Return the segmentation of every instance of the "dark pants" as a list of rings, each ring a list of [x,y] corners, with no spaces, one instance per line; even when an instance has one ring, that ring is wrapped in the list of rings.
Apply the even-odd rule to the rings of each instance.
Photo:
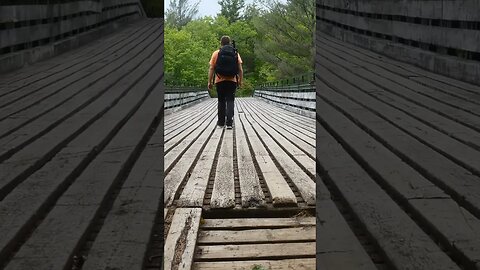
[[[236,82],[228,81],[223,81],[216,84],[217,88],[218,98],[218,125],[232,125],[233,121],[234,111],[234,105],[235,91],[237,86]]]

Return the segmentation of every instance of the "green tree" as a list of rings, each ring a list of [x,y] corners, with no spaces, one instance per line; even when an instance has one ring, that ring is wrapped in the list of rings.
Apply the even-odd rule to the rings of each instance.
[[[314,4],[314,0],[287,0],[286,4],[275,0],[264,0],[263,2],[267,9],[262,11],[261,14],[253,19],[255,27],[259,35],[256,45],[256,56],[265,62],[266,65],[270,65],[275,68],[275,77],[278,79],[295,76],[304,73],[314,71],[314,55],[315,51],[313,42],[315,25]],[[263,71],[272,71],[272,68],[262,68]],[[273,74],[266,74],[269,78]]]
[[[219,15],[223,16],[227,19],[229,23],[232,23],[237,21],[241,19],[241,12],[245,5],[245,0],[221,0],[217,3],[221,6],[221,10]]]
[[[189,85],[193,84],[200,85],[206,84],[207,78],[209,54],[211,53],[208,49],[203,46],[201,42],[192,38],[192,33],[184,29],[179,30],[173,27],[167,26],[165,29],[165,55],[164,59],[165,69],[165,82],[169,85]]]
[[[198,8],[200,0],[190,4],[190,0],[170,0],[169,8],[166,13],[166,24],[177,28],[181,28],[189,23],[198,13]]]
[[[243,87],[237,91],[237,96],[247,96],[251,95],[256,84],[290,77],[313,71],[314,48],[313,44],[315,19],[313,0],[287,0],[287,2],[281,2],[274,0],[263,0],[264,4],[263,9],[253,5],[247,7],[242,18],[231,23],[227,18],[219,14],[214,18],[208,16],[191,20],[182,27],[177,27],[171,24],[165,25],[165,80],[167,85],[189,85],[194,84],[206,87],[210,59],[213,51],[219,49],[221,36],[228,35],[236,42],[236,46],[242,57],[245,77]]]
[[[253,2],[253,3],[246,6],[243,13],[242,20],[247,22],[251,23],[254,18],[260,16],[260,11],[257,5],[257,3]]]

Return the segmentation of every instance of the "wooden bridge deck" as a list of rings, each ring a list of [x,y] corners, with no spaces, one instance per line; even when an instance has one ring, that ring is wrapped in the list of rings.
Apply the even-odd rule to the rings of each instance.
[[[236,99],[236,115],[234,129],[228,130],[216,127],[217,115],[216,100],[210,100],[167,117],[165,121],[165,206],[191,207],[202,206],[209,209],[248,208],[285,206],[304,207],[315,205],[315,184],[313,180],[315,173],[315,119],[295,115],[284,111],[257,99]]]
[[[164,269],[423,269],[478,269],[480,265],[480,87],[428,72],[321,35],[317,36],[317,99],[316,120],[283,110],[255,98],[237,99],[234,130],[219,129],[215,125],[215,100],[208,100],[163,118],[163,41],[161,20],[142,20],[115,34],[67,54],[0,77],[0,269],[161,269],[164,253]]]
[[[478,269],[480,265],[480,87],[428,72],[317,33],[316,68],[317,102],[317,163],[319,188],[329,190],[356,228],[354,232],[374,261],[388,269]],[[323,218],[322,208],[317,208],[317,226],[321,227],[319,220]]]
[[[229,130],[216,126],[217,116],[216,100],[208,100],[165,117],[165,206],[166,220],[165,269],[172,269],[176,265],[185,265],[184,269],[218,269],[253,269],[255,265],[277,269],[315,269],[315,221],[314,217],[315,197],[315,120],[280,109],[256,98],[237,98],[236,102],[234,128]],[[188,228],[188,233],[182,232]]]
[[[162,245],[161,232],[163,213],[161,205],[163,190],[162,130],[163,120],[163,28],[161,20],[151,19],[129,24],[123,30],[68,53],[0,77],[0,269],[138,269],[161,266]]]

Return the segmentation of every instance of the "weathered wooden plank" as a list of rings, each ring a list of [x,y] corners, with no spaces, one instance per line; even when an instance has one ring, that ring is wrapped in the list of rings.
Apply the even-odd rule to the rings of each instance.
[[[205,192],[207,187],[210,174],[213,164],[216,151],[219,144],[223,129],[219,128],[215,128],[211,137],[207,144],[202,152],[200,157],[192,171],[189,179],[177,203],[182,206],[203,206],[203,200],[205,196]]]
[[[407,76],[416,76],[420,75],[446,84],[452,86],[474,93],[480,93],[480,87],[476,85],[456,79],[442,75],[405,63],[381,56],[377,53],[373,52],[345,42],[342,42],[334,38],[321,34],[321,39],[326,39],[330,42],[334,43],[342,47],[348,48],[350,52],[360,56],[364,56],[371,60],[376,59],[381,62],[382,66],[388,67],[388,69]]]
[[[330,199],[319,200],[316,205],[317,220],[316,227],[317,232],[316,237],[316,256],[318,265],[318,269],[329,269],[333,270],[340,269],[357,269],[372,270],[377,269],[375,265],[356,237],[335,205]],[[321,183],[320,178],[317,183]]]
[[[323,63],[329,68],[334,67],[344,80],[351,83],[355,83],[357,91],[348,94],[369,107],[373,106],[384,113],[387,117],[395,113],[400,114],[412,119],[411,123],[416,125],[418,129],[425,129],[419,125],[427,125],[441,132],[447,136],[452,137],[461,142],[473,148],[480,149],[480,133],[458,122],[463,120],[456,116],[463,113],[454,108],[449,108],[444,112],[441,108],[429,107],[425,108],[424,105],[430,102],[422,102],[422,96],[418,97],[408,89],[401,87],[384,78],[380,78],[369,72],[358,72],[347,69],[342,69],[334,63],[342,64],[340,59],[332,59],[333,63],[326,59]],[[386,105],[391,106],[391,113],[385,112]],[[373,80],[379,85],[374,85],[365,80]],[[384,108],[379,105],[379,101],[384,103]],[[402,93],[403,99],[395,94]],[[406,96],[409,96],[418,101],[414,101]],[[456,112],[450,114],[453,109]],[[478,117],[478,123],[480,123],[480,117]],[[402,116],[396,116],[397,119]],[[348,72],[353,72],[355,75]]]
[[[201,228],[205,230],[212,229],[221,229],[258,228],[256,229],[267,228],[297,227],[306,226],[315,226],[315,218],[311,217],[294,217],[292,218],[242,218],[230,219],[205,219],[201,226]]]
[[[62,57],[55,57],[45,61],[39,62],[34,65],[27,66],[15,72],[12,72],[0,75],[0,97],[11,91],[15,92],[27,86],[56,74],[97,56],[112,47],[117,46],[117,44],[125,42],[126,40],[134,37],[143,32],[138,29],[146,30],[155,25],[153,20],[142,20],[137,23],[128,24],[121,30],[117,33],[103,37],[89,43],[92,46],[84,46],[70,51]]]
[[[165,136],[187,123],[192,119],[192,115],[197,115],[193,112],[200,111],[207,111],[213,109],[214,104],[214,100],[206,100],[198,104],[196,104],[191,107],[178,111],[173,114],[167,115],[165,117],[166,121],[164,126]]]
[[[318,111],[323,113],[319,116],[334,133],[337,139],[345,143],[353,153],[357,153],[360,159],[366,163],[368,167],[372,169],[383,179],[384,183],[388,183],[394,190],[401,194],[406,200],[436,198],[447,200],[449,197],[444,192],[433,183],[426,179],[421,174],[404,162],[397,156],[374,138],[370,136],[364,131],[339,112],[334,110],[331,106],[320,100],[318,105],[325,106]],[[342,151],[338,151],[338,156],[347,156],[352,155],[352,152]],[[333,139],[326,137],[324,143],[334,143]]]
[[[124,169],[128,168],[130,162],[134,161],[135,156],[142,147],[149,135],[157,125],[154,120],[161,115],[161,110],[158,106],[158,100],[161,100],[161,87],[157,87],[155,94],[145,99],[145,103],[139,103],[134,106],[138,109],[105,148],[86,168],[69,188],[65,192],[25,244],[20,249],[6,269],[17,269],[29,264],[29,258],[35,257],[39,252],[44,254],[41,264],[36,269],[53,269],[64,267],[75,249],[92,223],[97,217],[98,210],[106,207],[106,199],[115,187],[122,183],[121,177]],[[157,84],[158,72],[162,70],[163,63],[157,57],[150,60],[158,63],[155,69],[149,69],[151,77],[147,77],[136,85],[141,89],[150,89]],[[55,234],[56,242],[50,243],[52,234]],[[71,222],[75,222],[75,226],[70,226]]]
[[[480,93],[477,93],[455,86],[439,81],[435,80],[431,78],[422,76],[420,74],[417,76],[413,76],[409,78],[409,79],[422,85],[448,94],[455,97],[462,98],[466,101],[474,103],[479,103],[480,99]]]
[[[135,103],[140,101],[142,97],[148,89],[143,87],[142,91],[130,91],[127,96],[101,118],[64,147],[55,157],[41,168],[26,179],[2,200],[0,206],[1,212],[8,212],[12,214],[0,220],[0,228],[4,236],[0,240],[0,255],[9,250],[8,246],[16,240],[20,231],[34,223],[36,215],[53,202],[71,181],[72,175],[81,168],[86,165],[97,150],[109,140],[109,136],[112,136],[111,131],[120,128],[123,123],[127,118]],[[162,96],[160,89],[158,84],[151,97],[161,102]],[[149,80],[157,77],[156,71],[161,68],[161,64],[153,68],[150,76],[146,76],[144,80]]]
[[[233,162],[233,130],[225,130],[222,143],[221,143],[218,161],[216,168],[214,184],[210,204],[212,208],[231,208],[235,207],[234,169]]]
[[[387,56],[394,59],[415,65],[446,76],[466,81],[475,84],[479,84],[478,77],[480,73],[480,66],[474,61],[467,61],[462,57],[453,57],[447,54],[447,48],[439,48],[441,53],[430,52],[429,50],[421,49],[413,47],[417,43],[408,41],[405,42],[412,45],[407,47],[399,42],[393,42],[387,39],[381,38],[376,38],[344,29],[340,24],[340,26],[328,23],[321,23],[317,25],[321,31],[337,38]],[[462,54],[466,55],[469,53],[460,51]],[[426,47],[426,44],[419,44],[423,47]]]
[[[106,269],[110,268],[125,269],[141,269],[144,257],[147,252],[150,236],[157,212],[163,208],[158,208],[163,192],[163,161],[160,157],[163,153],[163,148],[159,146],[163,143],[162,128],[157,128],[156,132],[149,141],[146,147],[132,169],[121,190],[114,204],[92,246],[86,261],[83,265],[83,269]],[[150,97],[155,100],[154,96]]]
[[[193,111],[197,111],[195,110],[201,111],[215,105],[216,104],[214,99],[210,99],[200,103],[184,109],[177,111],[173,114],[169,114],[165,116],[166,121],[165,124],[165,128],[178,124],[179,120],[184,118],[185,116],[190,115],[191,115]]]
[[[257,116],[263,118],[267,122],[271,123],[271,124],[282,128],[282,129],[286,131],[281,134],[290,135],[294,135],[293,137],[300,139],[306,143],[311,145],[315,145],[315,140],[312,136],[312,131],[314,132],[314,130],[308,131],[305,132],[305,130],[300,128],[301,123],[297,125],[297,123],[291,122],[286,121],[277,117],[278,113],[271,113],[268,109],[274,106],[266,106],[264,102],[257,99],[253,99],[248,101],[249,107],[255,110]],[[306,124],[314,124],[314,119],[310,118],[309,120],[303,118],[302,120]]]
[[[292,269],[299,270],[315,270],[315,258],[303,258],[301,259],[289,259],[266,261],[257,260],[226,262],[195,262],[193,266],[193,270],[223,270],[227,269],[238,270],[250,270],[255,269],[255,266],[260,267],[263,269],[274,270]]]
[[[232,244],[249,243],[253,244],[258,242],[262,243],[269,242],[273,243],[278,242],[301,241],[314,241],[316,233],[315,227],[310,226],[308,227],[285,228],[281,229],[262,229],[240,230],[223,230],[201,231],[198,236],[198,243],[202,245],[217,244]]]
[[[464,263],[475,267],[479,267],[480,255],[480,220],[464,208],[460,206],[454,200],[445,200],[441,198],[435,198],[433,199],[416,199],[411,202],[414,208],[419,209],[424,217],[428,221],[429,225],[433,227],[446,239],[450,249],[454,250],[466,258]]]
[[[100,117],[110,108],[122,98],[131,88],[135,86],[135,82],[141,74],[145,74],[152,66],[145,65],[135,69],[144,59],[137,57],[132,61],[138,61],[130,63],[129,68],[135,70],[126,76],[124,73],[127,69],[118,70],[111,74],[110,79],[114,80],[114,84],[106,79],[101,82],[97,87],[107,87],[105,91],[109,89],[114,89],[96,99],[85,107],[79,112],[61,123],[47,133],[30,144],[28,148],[24,148],[18,152],[5,162],[0,165],[0,191],[15,183],[20,175],[38,165],[46,162],[52,155],[56,153],[70,141],[87,127],[91,122]],[[144,51],[144,57],[151,56],[144,61],[156,61],[162,57],[160,40],[157,40],[157,44],[152,44],[148,49]],[[36,129],[29,129],[26,134],[36,131]],[[45,119],[44,125],[52,124]],[[35,121],[34,124],[41,125],[41,121]]]
[[[149,53],[154,53],[159,44],[158,42],[146,47],[143,45],[123,55],[124,58],[120,58],[103,69],[97,72],[85,70],[77,76],[84,77],[80,80],[75,76],[63,81],[55,87],[59,93],[32,106],[25,110],[23,110],[0,122],[0,129],[7,131],[13,128],[17,128],[15,132],[6,137],[0,139],[1,149],[3,153],[28,141],[37,136],[40,131],[48,130],[67,118],[67,121],[72,119],[72,115],[82,109],[84,110],[94,101],[117,92],[121,92],[121,90],[113,91],[111,86],[118,83],[125,76],[126,72],[134,70],[136,66],[146,59]],[[141,54],[143,47],[145,55]],[[152,38],[150,42],[156,40]],[[111,98],[110,102],[115,99]]]
[[[285,111],[287,110],[278,108],[274,106],[265,107],[265,112],[279,120],[289,124],[290,127],[302,133],[306,136],[310,138],[311,140],[315,140],[315,125],[312,118],[304,117],[306,118],[300,118],[304,116],[298,114],[294,115],[288,115]]]
[[[266,111],[270,111],[273,116],[275,112],[281,112],[278,116],[288,121],[289,122],[298,124],[299,127],[307,130],[308,132],[315,133],[315,124],[312,118],[308,117],[295,113],[291,112],[287,110],[281,109],[275,106],[270,106],[265,108]],[[257,101],[255,102],[259,102],[261,101]]]
[[[457,243],[449,247],[455,249],[469,257],[471,262],[477,261],[480,249],[471,247],[478,245],[480,230],[479,224],[472,215],[462,208],[439,188],[426,179],[379,143],[369,136],[353,123],[339,113],[325,107],[320,116],[334,132],[360,156],[363,162],[369,166],[378,175],[382,178],[382,183],[388,187],[401,201],[407,205],[431,226],[431,230],[439,232],[450,243]],[[457,228],[461,226],[468,227],[468,230],[462,228],[462,235],[457,234],[452,228]]]
[[[417,167],[422,168],[423,174],[440,186],[449,191],[450,195],[455,194],[455,197],[463,198],[476,209],[480,209],[480,186],[477,184],[480,178],[464,168],[454,163],[448,158],[415,139],[370,111],[338,94],[320,81],[316,81],[322,90],[320,96],[341,107],[343,111],[355,120],[357,124],[364,129],[369,130],[370,135],[376,138],[381,138],[383,144],[388,146],[403,160]],[[322,100],[318,99],[319,107],[319,111],[321,106],[328,108],[329,105]]]
[[[68,70],[75,67],[75,66],[91,59],[98,60],[98,56],[112,54],[112,52],[123,52],[119,55],[125,54],[125,51],[131,50],[130,46],[126,48],[118,47],[119,43],[124,46],[133,45],[132,48],[144,41],[147,36],[141,36],[147,32],[152,33],[152,31],[157,31],[162,24],[152,20],[142,21],[134,24],[117,34],[108,36],[106,38],[97,40],[92,43],[97,46],[92,46],[97,50],[93,50],[91,46],[87,46],[83,49],[73,50],[71,54],[65,55],[65,58],[53,58],[44,62],[36,63],[35,65],[26,67],[21,71],[26,70],[22,75],[18,75],[19,78],[13,78],[4,87],[12,89],[8,94],[18,95],[18,91],[25,91],[46,85],[45,80],[50,83],[56,81],[50,78],[57,74],[64,75],[57,78],[58,80],[66,76]],[[1,75],[2,79],[8,75]],[[3,96],[8,93],[2,93]],[[1,91],[5,92],[2,87]],[[109,43],[107,47],[105,43]],[[132,37],[135,42],[132,42]],[[112,56],[110,59],[114,59]]]
[[[440,132],[415,119],[403,112],[389,106],[368,96],[367,94],[357,91],[355,87],[345,82],[344,79],[339,77],[320,65],[316,69],[323,74],[322,78],[329,83],[333,84],[341,92],[345,95],[349,96],[359,103],[380,115],[385,119],[415,138],[425,144],[448,157],[471,171],[480,175],[480,152],[464,144],[453,139],[447,135]],[[477,125],[480,129],[480,120]]]
[[[187,175],[190,169],[193,165],[198,155],[203,155],[200,152],[201,148],[208,143],[207,141],[209,137],[213,133],[215,133],[214,129],[216,124],[211,118],[204,129],[201,134],[199,134],[198,138],[194,138],[195,141],[181,157],[171,170],[166,174],[164,186],[165,186],[164,195],[165,193],[164,199],[165,205],[170,206],[173,202],[178,189],[181,183],[186,176],[189,182],[192,175]],[[184,205],[187,206],[195,206],[193,205]],[[167,165],[171,163],[164,163]],[[165,168],[168,168],[166,165]]]
[[[58,205],[53,213],[59,216],[65,216],[72,215],[72,218],[58,219],[48,219],[44,220],[32,238],[43,239],[42,243],[38,242],[34,245],[24,244],[4,269],[10,270],[27,269],[43,269],[47,270],[56,269],[60,269],[64,267],[72,251],[71,247],[75,246],[78,240],[77,235],[81,233],[75,230],[75,237],[62,238],[64,235],[60,233],[75,228],[79,228],[85,221],[83,213],[97,210],[97,205],[83,205],[79,206],[69,205]]]
[[[169,144],[170,150],[165,156],[165,166],[166,170],[170,169],[179,158],[185,150],[189,149],[190,146],[202,132],[204,130],[214,122],[215,115],[211,114],[209,115],[205,115],[199,124],[192,128],[188,130],[191,133],[185,135],[182,140],[178,142],[178,145],[174,146]],[[165,144],[165,150],[167,150],[167,144]]]
[[[205,119],[210,119],[214,113],[212,109],[201,112],[195,112],[195,116],[187,117],[191,119],[189,119],[185,122],[182,123],[178,126],[174,128],[169,132],[165,134],[165,149],[169,151],[174,148],[176,144],[180,142],[192,132],[204,123]]]
[[[115,39],[107,41],[101,42],[97,51],[91,51],[89,55],[85,55],[76,59],[66,59],[56,66],[46,71],[41,71],[11,85],[7,86],[13,88],[8,94],[2,95],[2,101],[0,104],[0,117],[4,117],[19,111],[22,108],[26,108],[56,93],[62,89],[87,76],[92,74],[92,70],[99,69],[106,67],[113,61],[123,56],[130,50],[141,44],[142,40],[151,35],[157,30],[160,25],[151,23],[149,25],[137,24],[133,29],[114,35]],[[70,79],[68,84],[61,84],[62,80]],[[40,70],[42,70],[42,66],[38,65]],[[92,79],[91,83],[95,82]]]
[[[259,166],[267,186],[272,197],[273,204],[296,204],[297,200],[295,195],[270,157],[269,154],[254,131],[252,126],[246,119],[245,114],[239,114],[239,118],[246,132],[246,134],[254,152],[254,156]]]
[[[330,118],[334,115],[333,110],[326,112],[323,107],[320,117],[328,120],[330,127],[337,131],[350,146],[365,159],[367,164],[374,168],[378,174],[382,175],[384,180],[402,194],[399,196],[409,199],[408,204],[427,221],[432,230],[439,232],[442,239],[447,239],[448,243],[455,243],[454,245],[446,244],[451,248],[462,254],[473,264],[478,261],[479,249],[473,247],[478,246],[478,223],[472,215],[443,193],[431,183],[425,180],[422,176],[418,175],[412,174],[413,169],[407,168],[399,158],[396,162],[379,153],[383,148],[377,144],[372,143],[373,138],[366,138],[362,140],[362,134],[355,131],[352,124],[349,126],[341,123],[338,118]],[[452,182],[455,186],[464,187],[469,186],[463,191],[470,192],[471,188],[475,189],[476,185],[472,181],[472,186],[461,183],[466,177],[459,177],[457,181]],[[460,231],[466,233],[461,235],[457,234],[458,228],[463,226],[468,227],[468,231],[464,229]],[[465,193],[455,196],[463,199]],[[357,115],[359,110],[356,110],[352,115]],[[411,150],[407,155],[414,156]],[[335,103],[343,105],[338,99]],[[408,182],[403,182],[402,179],[408,179]],[[453,173],[451,171],[443,175]],[[323,102],[321,106],[326,106]],[[327,87],[322,90],[326,91]],[[451,191],[448,187],[446,190]],[[342,128],[346,129],[342,132]],[[361,146],[365,143],[365,147]],[[391,171],[395,171],[394,175]]]
[[[420,84],[414,81],[415,76],[408,76],[408,78],[385,69],[382,64],[372,63],[363,59],[359,59],[355,56],[346,58],[343,57],[344,52],[336,49],[329,46],[323,45],[319,42],[322,50],[316,55],[325,60],[320,61],[327,66],[331,66],[330,62],[341,65],[351,73],[366,78],[371,82],[384,88],[386,93],[390,92],[423,106],[449,117],[451,115],[460,121],[465,118],[470,119],[474,113],[477,117],[477,121],[480,114],[480,110],[478,104],[480,104],[480,95],[469,92],[462,93],[458,91],[446,92],[442,89],[442,91]],[[381,97],[378,92],[371,89],[371,93]],[[357,68],[359,66],[363,67],[363,69]]]
[[[258,135],[262,140],[274,156],[280,165],[295,185],[302,197],[308,205],[315,205],[315,183],[295,162],[291,157],[287,155],[285,151],[281,148],[263,128],[258,122],[254,121],[249,121],[252,126],[258,134]],[[309,159],[310,165],[306,165],[307,168],[313,167],[313,161],[304,154],[304,159]],[[285,140],[282,142],[286,144],[289,142]],[[311,168],[313,170],[315,169]]]
[[[268,126],[274,128],[278,131],[285,137],[292,141],[299,146],[313,157],[316,155],[315,150],[315,140],[307,136],[303,133],[297,130],[290,124],[280,120],[275,117],[264,110],[264,103],[257,103],[257,100],[251,103],[253,108],[256,110],[256,116],[261,117],[262,121],[268,123]]]
[[[311,175],[315,175],[315,163],[314,156],[310,157],[302,151],[299,147],[295,145],[289,140],[288,140],[277,131],[274,126],[270,126],[267,121],[266,123],[262,118],[258,117],[259,113],[257,109],[253,106],[249,106],[249,102],[242,102],[247,111],[252,112],[249,114],[263,131],[267,134],[287,153],[307,170]],[[263,136],[260,137],[264,138]]]
[[[317,38],[319,46],[323,48],[322,52],[333,54],[340,57],[344,55],[353,56],[347,58],[346,61],[353,63],[366,68],[368,70],[395,82],[423,95],[442,100],[442,97],[450,97],[443,102],[454,105],[459,103],[471,106],[470,102],[478,103],[480,96],[478,92],[474,92],[456,87],[448,87],[436,88],[432,87],[428,84],[416,82],[427,79],[428,82],[436,83],[442,85],[446,85],[446,84],[427,78],[416,72],[411,71],[405,74],[405,70],[391,63],[386,62],[381,58],[364,55],[360,53],[342,46],[329,40],[323,36]],[[354,70],[358,72],[362,70]]]
[[[252,155],[249,148],[243,125],[241,121],[235,121],[235,126],[234,124],[237,152],[238,173],[241,196],[242,208],[262,206],[265,204],[265,196],[260,184],[258,174],[255,168]],[[238,105],[235,108],[237,119],[239,118]]]
[[[253,259],[276,258],[291,258],[296,256],[301,257],[308,256],[315,257],[315,243],[309,242],[307,243],[292,243],[270,244],[256,244],[252,245],[248,244],[242,245],[226,245],[204,246],[198,246],[196,253],[196,258],[201,259],[213,259],[217,260],[222,259]]]
[[[370,177],[350,156],[340,154],[345,150],[323,129],[318,129],[317,134],[318,140],[324,142],[317,145],[317,150],[325,154],[317,157],[320,166],[331,179],[332,184],[336,186],[349,205],[369,232],[395,267],[402,269],[458,269],[458,267],[423,231]],[[327,113],[320,109],[317,113],[321,114]],[[320,102],[320,107],[329,106]]]
[[[193,117],[192,121],[177,129],[165,136],[165,147],[166,153],[173,149],[178,148],[178,144],[176,147],[175,145],[180,142],[181,143],[192,133],[196,130],[201,128],[201,126],[205,124],[206,121],[210,121],[214,115],[213,110],[205,111],[198,113]]]
[[[410,69],[403,68],[394,62],[386,62],[389,61],[376,55],[371,55],[347,46],[330,39],[323,35],[317,36],[317,41],[320,47],[330,50],[333,53],[351,56],[349,60],[354,61],[362,66],[368,66],[372,70],[390,79],[395,79],[395,81],[411,88],[416,91],[429,93],[433,96],[439,92],[447,93],[451,96],[461,98],[467,101],[478,101],[480,97],[480,89],[465,89],[455,85],[449,84],[430,78],[427,71],[420,70],[412,65]]]
[[[174,269],[190,270],[192,265],[196,240],[202,211],[201,208],[177,208],[174,215],[171,226],[166,239],[164,251],[164,264],[163,269],[167,270]],[[183,252],[179,251],[179,246],[183,247]]]

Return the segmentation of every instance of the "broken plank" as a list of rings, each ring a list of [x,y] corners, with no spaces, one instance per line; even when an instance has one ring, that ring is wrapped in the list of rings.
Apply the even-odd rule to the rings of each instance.
[[[164,270],[176,269],[181,270],[190,270],[192,265],[198,230],[202,211],[201,208],[177,208],[173,217],[171,226],[166,239],[164,249]]]

